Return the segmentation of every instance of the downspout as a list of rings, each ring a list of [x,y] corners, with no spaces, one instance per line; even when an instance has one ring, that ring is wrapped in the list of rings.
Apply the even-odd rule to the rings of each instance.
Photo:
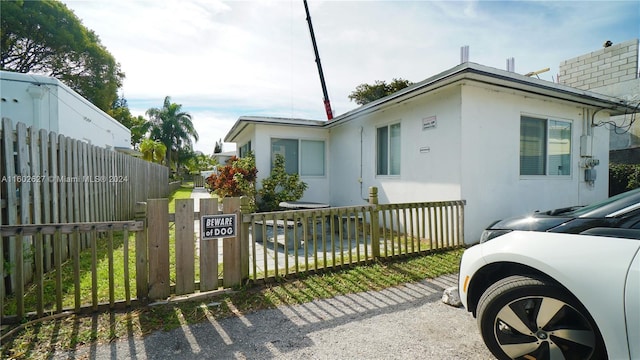
[[[360,192],[362,200],[364,200],[368,202],[369,200],[368,196],[364,197],[362,193],[363,189],[363,133],[364,129],[361,125],[360,130],[360,171],[358,181],[360,185]]]

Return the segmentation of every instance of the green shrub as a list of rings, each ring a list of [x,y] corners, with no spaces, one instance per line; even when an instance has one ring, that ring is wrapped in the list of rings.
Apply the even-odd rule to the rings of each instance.
[[[609,170],[609,195],[611,196],[633,189],[640,187],[640,164],[620,164],[610,163]]]
[[[279,209],[279,203],[285,201],[298,201],[303,195],[308,186],[305,182],[301,181],[298,174],[287,174],[285,167],[285,157],[277,153],[270,176],[267,178],[262,179],[262,188],[257,191],[260,198],[258,205],[259,211],[273,211]]]
[[[257,170],[255,163],[255,158],[251,152],[248,155],[242,158],[238,158],[234,156],[227,160],[225,166],[220,168],[217,174],[213,174],[206,179],[207,187],[220,198],[231,197],[248,196],[251,211],[256,210],[256,190],[255,185]]]

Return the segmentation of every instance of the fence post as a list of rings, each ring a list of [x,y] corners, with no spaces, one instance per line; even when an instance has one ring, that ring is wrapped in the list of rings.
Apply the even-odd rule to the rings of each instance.
[[[2,126],[3,130],[2,135],[3,157],[0,161],[7,177],[16,175],[14,152],[13,124],[10,118],[2,118]],[[17,201],[17,182],[13,181],[8,181],[4,183],[0,182],[0,186],[6,186],[6,192],[2,194],[6,196],[6,213],[7,225],[13,225],[18,224]],[[8,251],[8,258],[6,259],[10,265],[15,266],[16,262],[17,246],[17,241],[15,236],[9,237],[6,251]],[[14,293],[17,286],[16,276],[15,271],[6,274],[9,278],[8,288],[4,288],[4,295]],[[4,282],[4,267],[0,271],[3,275],[2,279]],[[5,259],[3,258],[3,265]]]
[[[176,272],[175,277],[175,294],[179,295],[191,293],[195,292],[195,266],[194,221],[194,200],[190,198],[186,199],[175,199],[175,259]]]
[[[148,199],[148,245],[149,267],[149,291],[148,296],[150,300],[165,299],[170,296],[169,248],[169,230],[168,207],[168,198],[161,199]]]
[[[223,238],[223,283],[224,287],[233,287],[241,284],[242,278],[241,243],[241,238],[240,234],[236,234],[236,237],[228,238]],[[240,211],[240,198],[235,197],[233,198],[225,198],[223,202],[223,213],[227,214],[236,213],[238,222],[241,222],[239,211]]]
[[[218,239],[203,240],[202,235],[204,234],[200,233],[200,285],[200,291],[208,291],[218,289],[219,285],[218,276]],[[219,213],[218,208],[218,198],[201,198],[199,205],[200,219],[205,215],[215,215]],[[202,228],[202,224],[200,222],[200,232]]]
[[[245,222],[243,218],[243,214],[250,214],[251,210],[248,196],[244,196],[240,198],[240,210],[238,216],[239,229],[240,253],[241,279],[243,281],[249,278],[249,222]]]
[[[379,223],[378,210],[377,206],[375,206],[371,211],[371,237],[372,257],[376,259],[380,257],[379,229],[380,228]],[[376,205],[378,204],[378,188],[374,186],[369,187],[369,205]]]
[[[148,286],[149,282],[148,273],[148,269],[147,224],[146,220],[147,214],[147,202],[137,202],[135,208],[135,221],[143,221],[143,230],[136,232],[136,242],[135,246],[136,256],[136,297],[140,300],[148,297]]]

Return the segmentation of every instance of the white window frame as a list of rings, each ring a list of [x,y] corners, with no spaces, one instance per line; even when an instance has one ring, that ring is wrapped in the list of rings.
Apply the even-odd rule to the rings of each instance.
[[[401,174],[401,165],[402,151],[401,146],[402,132],[401,121],[391,123],[376,127],[375,157],[376,171],[376,176],[393,177],[399,177]],[[386,138],[383,144],[380,140],[380,133],[381,129],[386,129]],[[398,135],[396,139],[392,136],[392,130],[397,127]],[[384,169],[381,168],[381,156],[385,156],[384,163]],[[385,149],[381,149],[381,146],[385,146]],[[393,141],[397,139],[397,143]]]
[[[574,155],[573,146],[573,121],[565,119],[561,119],[534,115],[522,114],[520,117],[520,133],[519,144],[520,148],[519,159],[519,171],[520,177],[525,178],[555,177],[560,178],[571,178],[572,174],[572,160]],[[523,174],[523,120],[535,120],[544,125],[544,132],[543,149],[544,155],[543,173],[530,174],[526,173]],[[552,124],[563,124],[568,126],[569,136],[557,138],[552,136],[553,131]],[[553,160],[555,146],[557,153],[560,146],[559,154]],[[561,164],[556,168],[551,168],[555,164]],[[566,155],[565,151],[568,151],[568,158]],[[535,141],[540,142],[539,138]]]
[[[302,177],[326,177],[326,140],[322,139],[305,139],[281,137],[273,137],[270,141],[271,147],[270,151],[271,161],[271,166],[273,166],[276,154],[273,149],[274,141],[284,140],[293,141],[297,141],[297,149],[292,153],[296,158],[296,168],[294,173],[298,173]],[[307,153],[305,155],[305,149],[304,142],[318,142],[322,143],[321,165],[322,169],[321,174],[316,172],[311,174],[305,171],[306,166],[303,165],[303,160],[310,160]],[[285,165],[287,160],[285,154]]]

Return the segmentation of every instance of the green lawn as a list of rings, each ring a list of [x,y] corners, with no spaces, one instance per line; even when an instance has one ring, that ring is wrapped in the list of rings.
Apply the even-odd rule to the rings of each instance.
[[[185,183],[179,188],[171,194],[168,199],[169,201],[169,213],[175,213],[175,199],[183,199],[190,198],[193,188],[193,183]]]

